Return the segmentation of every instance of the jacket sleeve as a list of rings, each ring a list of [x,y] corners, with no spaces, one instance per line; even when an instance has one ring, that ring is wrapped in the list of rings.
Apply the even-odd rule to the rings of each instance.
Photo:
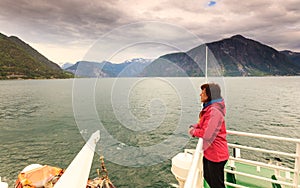
[[[201,118],[200,122],[196,124],[196,125],[192,133],[194,135],[192,136],[203,138],[203,140],[208,141],[206,142],[212,143],[215,138],[217,135],[221,127],[223,119],[224,118],[220,111],[215,108],[211,108],[210,110],[205,113],[204,114]]]

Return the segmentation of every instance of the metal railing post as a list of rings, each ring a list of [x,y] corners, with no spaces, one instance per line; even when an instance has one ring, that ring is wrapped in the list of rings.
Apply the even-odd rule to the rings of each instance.
[[[203,188],[203,160],[202,162],[203,152],[202,148],[203,146],[203,139],[201,138],[199,138],[197,146],[193,156],[193,158],[190,170],[189,170],[187,178],[185,183],[184,188]]]

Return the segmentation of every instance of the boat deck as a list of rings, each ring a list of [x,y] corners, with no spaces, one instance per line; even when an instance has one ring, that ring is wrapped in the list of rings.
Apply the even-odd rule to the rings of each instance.
[[[233,154],[229,159],[225,168],[226,178],[226,184],[227,188],[294,188],[300,188],[300,139],[294,138],[287,138],[275,136],[250,133],[232,131],[228,131],[229,136],[248,137],[253,139],[251,140],[263,139],[267,142],[273,140],[281,142],[279,143],[287,142],[295,146],[295,151],[293,152],[279,151],[283,147],[278,147],[276,151],[269,148],[264,144],[260,145],[259,147],[251,146],[251,142],[247,142],[245,145],[234,143],[228,143],[229,148],[233,149]],[[191,167],[189,169],[188,174],[183,187],[186,188],[202,188],[200,187],[210,188],[203,179],[202,164],[203,151],[202,150],[203,141],[200,137],[195,151],[187,149],[185,152],[189,152],[193,155],[193,159],[191,163]],[[274,161],[262,162],[248,158],[248,157],[258,153],[265,154],[276,160]],[[281,164],[280,156],[289,158],[289,165],[285,164]],[[249,152],[243,154],[243,158],[241,155],[241,150]]]
[[[282,172],[280,172],[280,176],[274,176],[275,174],[274,170],[273,170],[266,168],[259,167],[252,165],[245,164],[239,163],[235,163],[235,170],[243,174],[250,174],[257,177],[259,177],[262,179],[258,179],[254,177],[252,178],[248,176],[235,174],[237,175],[235,175],[236,184],[244,187],[255,188],[276,188],[283,187],[288,188],[293,186],[291,186],[277,185],[274,183],[266,181],[264,178],[272,179],[272,176],[279,180],[280,181],[281,180],[292,184],[293,180],[293,175],[292,173],[288,174],[289,178],[286,178],[286,173]],[[228,172],[226,172],[226,181],[228,182],[232,181],[232,174],[228,175]],[[231,170],[231,168],[228,164],[225,171],[227,170]],[[227,188],[232,188],[236,186],[233,186],[227,185]],[[204,187],[209,188],[206,184]],[[300,187],[300,184],[297,186]],[[300,175],[299,178],[300,180]]]

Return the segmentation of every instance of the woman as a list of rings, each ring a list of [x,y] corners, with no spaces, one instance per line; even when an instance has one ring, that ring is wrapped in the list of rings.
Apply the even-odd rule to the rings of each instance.
[[[211,188],[225,188],[224,179],[224,167],[229,157],[229,155],[226,137],[226,127],[224,118],[226,110],[224,101],[221,95],[221,90],[218,84],[210,83],[208,84],[204,84],[200,87],[202,91],[200,95],[203,108],[199,115],[199,119],[198,123],[191,126],[189,130],[189,134],[194,137],[198,137],[203,139],[203,145],[204,155],[203,160],[204,178]]]

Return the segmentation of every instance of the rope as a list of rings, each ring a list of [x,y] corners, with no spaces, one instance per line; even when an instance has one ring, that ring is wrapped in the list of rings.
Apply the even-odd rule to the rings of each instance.
[[[98,178],[94,179],[93,181],[89,181],[87,187],[90,188],[115,188],[115,187],[110,180],[108,176],[108,172],[105,166],[104,159],[104,157],[102,156],[100,156],[101,167],[101,171],[100,169],[97,169]]]

